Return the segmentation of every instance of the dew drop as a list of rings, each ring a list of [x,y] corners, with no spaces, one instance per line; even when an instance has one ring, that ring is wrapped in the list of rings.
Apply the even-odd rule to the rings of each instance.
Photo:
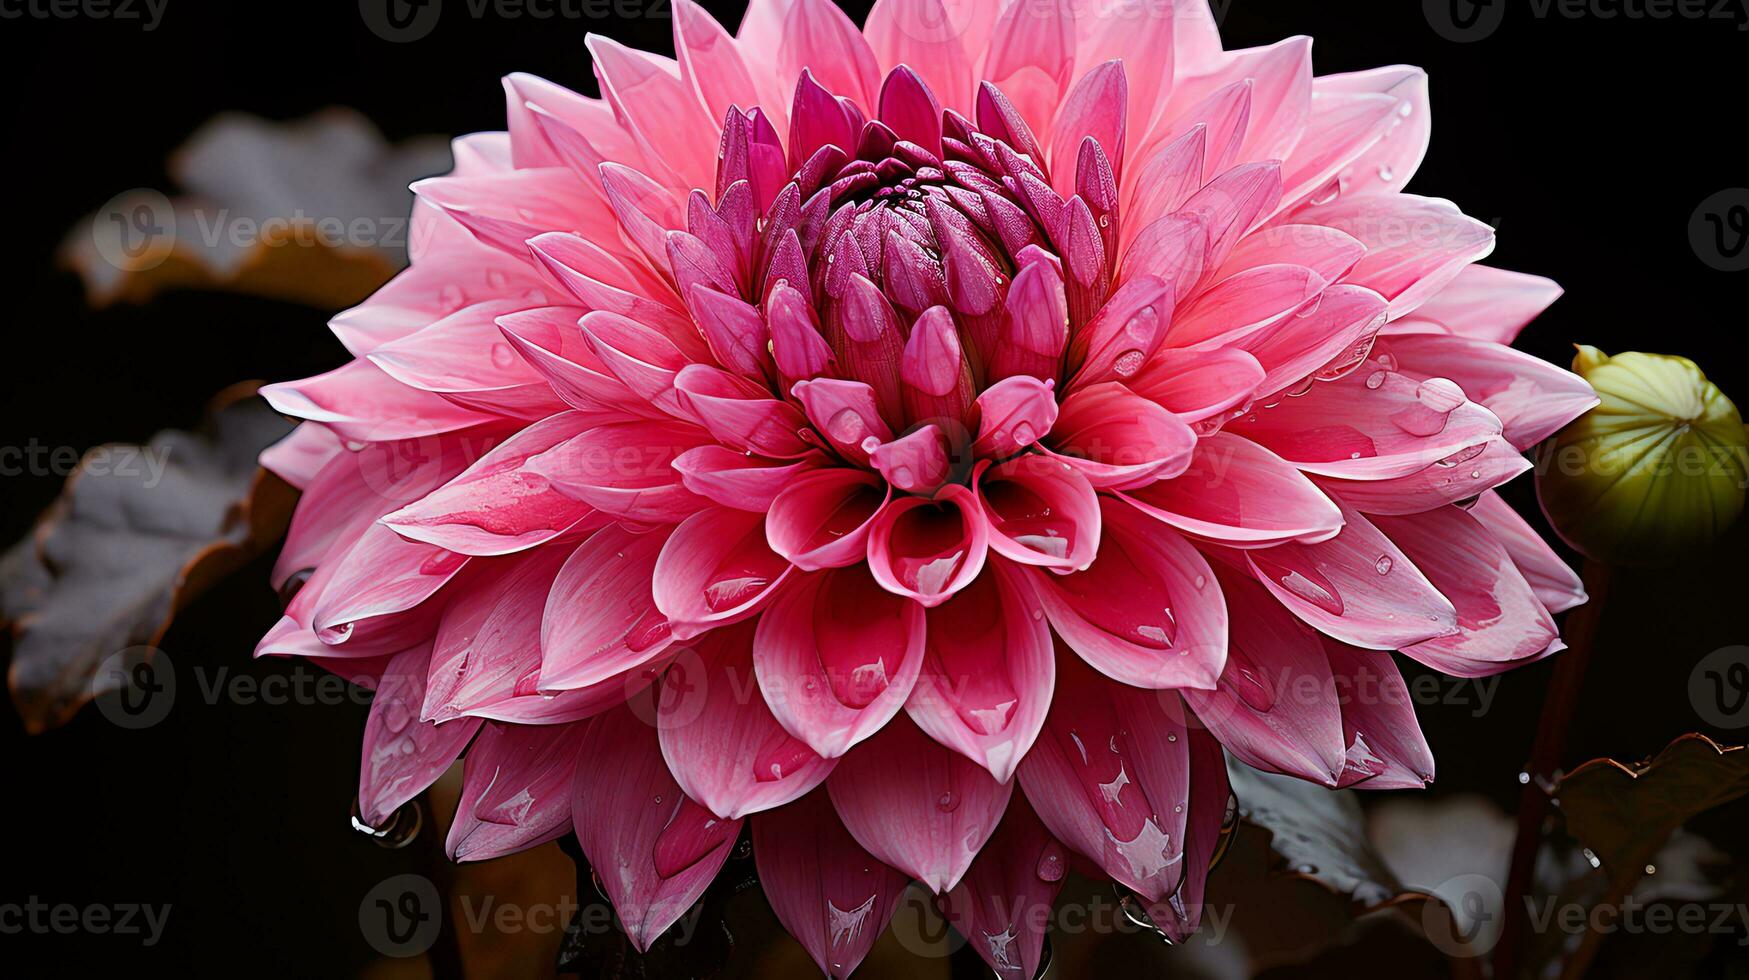
[[[1375,570],[1382,575],[1389,573],[1393,565],[1393,559],[1388,556],[1381,556],[1374,564]]]

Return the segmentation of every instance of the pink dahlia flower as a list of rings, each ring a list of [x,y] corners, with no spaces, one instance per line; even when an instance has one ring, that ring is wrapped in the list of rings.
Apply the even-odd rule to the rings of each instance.
[[[1491,251],[1493,232],[1444,201],[1402,193],[1429,140],[1425,75],[1406,67],[1314,78],[1308,39],[1224,52],[1204,2],[880,0],[862,31],[827,0],[755,0],[737,35],[677,0],[674,61],[590,37],[599,100],[521,74],[507,79],[509,130],[458,139],[454,174],[418,183],[412,268],[332,326],[357,359],[329,374],[265,389],[272,405],[308,421],[264,461],[305,492],[275,576],[302,585],[258,654],[306,656],[378,690],[366,731],[359,794],[363,820],[380,822],[463,756],[466,788],[448,845],[457,860],[489,858],[575,831],[634,942],[645,947],[698,897],[749,820],[760,875],[777,915],[829,974],[854,970],[909,880],[920,880],[1002,976],[1031,977],[1042,917],[1072,859],[1140,893],[1168,934],[1192,930],[1229,793],[1222,756],[1333,786],[1419,787],[1434,768],[1389,650],[1458,676],[1488,675],[1559,649],[1552,613],[1584,599],[1571,572],[1490,490],[1528,467],[1520,453],[1594,402],[1582,380],[1504,346],[1560,291],[1547,281],[1471,264]]]

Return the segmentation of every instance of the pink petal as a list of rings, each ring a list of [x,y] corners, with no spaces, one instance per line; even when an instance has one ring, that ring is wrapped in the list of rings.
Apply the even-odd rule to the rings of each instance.
[[[716,627],[748,618],[765,605],[792,571],[790,564],[767,547],[763,516],[733,509],[706,507],[682,523],[665,544],[653,570],[653,594],[656,607],[671,621],[677,639],[688,639]]]
[[[1098,550],[1101,520],[1098,499],[1092,484],[1077,470],[1038,454],[1027,454],[990,468],[981,463],[972,483],[988,525],[991,550],[1014,561],[1069,572],[1089,566]]]
[[[1289,543],[1242,553],[1245,565],[1276,599],[1308,624],[1341,641],[1369,649],[1396,649],[1432,638],[1455,634],[1459,626],[1453,606],[1411,559],[1362,514],[1343,505],[1344,528],[1334,537],[1320,543]]]
[[[1247,269],[1219,281],[1201,293],[1179,310],[1166,343],[1175,348],[1199,346],[1205,349],[1241,343],[1273,326],[1295,318],[1290,315],[1313,311],[1329,283],[1315,270],[1298,264],[1290,263]]]
[[[1455,506],[1410,516],[1376,518],[1379,528],[1391,537],[1456,607],[1457,633],[1402,647],[1404,654],[1455,676],[1486,676],[1541,656],[1559,636],[1552,619],[1520,573],[1506,550],[1480,522]]]
[[[691,362],[689,356],[657,330],[616,314],[595,311],[585,315],[579,324],[590,347],[605,367],[634,393],[669,416],[695,422],[696,416],[680,399],[674,388],[676,374]]]
[[[1174,314],[1173,286],[1155,277],[1143,276],[1126,281],[1100,309],[1097,315],[1071,338],[1067,361],[1077,367],[1069,386],[1070,390],[1134,376],[1163,341]]]
[[[712,151],[717,138],[716,119],[681,79],[678,67],[670,60],[624,46],[593,33],[585,39],[604,98],[614,106],[616,118],[623,121],[649,159],[660,160],[673,169],[688,187],[708,187],[714,174]]]
[[[764,893],[779,921],[805,948],[822,971],[831,976],[849,977],[884,931],[899,898],[909,883],[908,878],[870,856],[844,828],[824,790],[819,790],[786,807],[759,814],[752,820],[755,864]]]
[[[1398,114],[1403,101],[1395,97],[1380,93],[1352,93],[1318,92],[1311,103],[1311,111],[1305,136],[1294,148],[1284,172],[1284,207],[1288,208],[1326,192],[1323,188],[1341,175],[1347,175],[1347,181],[1338,187],[1346,191],[1354,182],[1370,182],[1377,173],[1377,164],[1364,174],[1353,164],[1404,118]]]
[[[828,0],[792,0],[783,22],[781,46],[776,50],[780,65],[780,77],[797,78],[805,68],[812,72],[827,89],[847,97],[864,106],[875,106],[879,84],[879,69],[874,55],[862,34],[842,11]]]
[[[823,782],[835,765],[783,730],[754,689],[751,624],[740,624],[713,631],[693,651],[683,652],[661,678],[656,719],[663,756],[684,792],[718,815],[732,819],[780,806],[804,795]]]
[[[875,391],[863,382],[821,378],[796,382],[793,393],[804,409],[816,432],[824,435],[836,451],[849,462],[860,464],[868,460],[868,452],[862,445],[869,438],[883,443],[892,440],[892,433],[881,413]]]
[[[1389,654],[1359,650],[1325,638],[1324,649],[1341,698],[1344,739],[1348,747],[1342,785],[1358,784],[1368,789],[1421,789],[1434,779],[1434,759],[1416,719],[1412,695]]]
[[[912,720],[938,742],[984,767],[998,782],[1007,783],[1037,736],[1049,706],[1055,674],[1054,654],[1049,627],[1037,613],[1030,586],[1022,576],[997,562],[979,579],[948,602],[929,611],[926,651],[919,682],[905,706]]]
[[[1490,491],[1481,494],[1469,511],[1470,515],[1487,528],[1506,550],[1539,599],[1551,613],[1559,613],[1583,604],[1589,600],[1582,581],[1566,562],[1497,494]]]
[[[1509,345],[1524,327],[1562,295],[1563,289],[1550,279],[1471,264],[1417,309],[1418,315],[1437,322],[1457,335]]]
[[[1178,891],[1148,909],[1149,916],[1174,942],[1183,943],[1199,928],[1209,870],[1216,851],[1227,830],[1227,806],[1232,800],[1223,750],[1218,741],[1199,728],[1189,731],[1190,799],[1186,806],[1188,813],[1184,834],[1182,871]]]
[[[890,69],[908,68],[914,71],[945,107],[963,112],[973,103],[972,61],[981,51],[969,49],[964,43],[973,18],[993,19],[995,13],[972,5],[950,4],[942,0],[877,0],[869,14],[863,30],[880,64]],[[905,138],[934,151],[940,137],[940,111],[934,115],[936,144],[918,140],[893,123],[884,107],[880,117]]]
[[[1366,514],[1399,515],[1419,513],[1473,498],[1526,472],[1533,464],[1503,439],[1496,437],[1479,446],[1468,448],[1449,458],[1406,476],[1380,480],[1348,480],[1317,476],[1314,483],[1349,506]]]
[[[439,591],[471,560],[468,556],[452,553],[436,546],[404,540],[383,525],[371,525],[353,545],[334,562],[332,576],[314,608],[311,623],[326,644],[344,644],[362,630],[368,634],[375,627],[370,621],[391,619],[420,605]]]
[[[772,398],[769,390],[738,375],[709,365],[693,364],[681,370],[674,380],[681,401],[722,444],[731,448],[775,458],[798,458],[810,452],[810,446],[799,436],[807,427],[807,418],[792,404]]]
[[[712,119],[721,119],[731,105],[750,108],[761,103],[750,74],[732,38],[712,16],[692,0],[678,0],[674,8],[674,43],[682,85],[690,89]]]
[[[1385,134],[1349,163],[1353,173],[1347,192],[1353,194],[1387,193],[1401,190],[1419,168],[1428,146],[1431,130],[1427,73],[1418,68],[1399,65],[1352,73],[1328,75],[1315,79],[1313,85],[1315,97],[1330,93],[1377,93],[1390,96],[1398,102],[1396,113]]]
[[[467,407],[533,419],[543,418],[564,407],[534,368],[517,356],[503,338],[495,319],[524,309],[530,304],[524,299],[492,301],[468,306],[409,335],[379,346],[368,355],[369,360],[399,382],[421,390],[440,394]]]
[[[523,471],[546,480],[552,487],[606,514],[651,523],[674,523],[709,505],[684,487],[671,463],[682,452],[710,441],[708,434],[699,427],[680,422],[637,421],[596,426],[526,460]]]
[[[1125,66],[1129,90],[1126,127],[1132,149],[1137,148],[1174,78],[1174,12],[1155,6],[1147,0],[1115,0],[1100,6],[1094,15],[1080,18],[1076,22],[1078,35],[1077,64],[1089,67],[1117,59]],[[1121,170],[1128,170],[1128,162],[1114,160]]]
[[[277,589],[296,572],[333,564],[325,560],[340,547],[349,547],[384,511],[424,497],[467,467],[482,452],[490,449],[490,436],[477,433],[451,434],[431,440],[412,440],[371,443],[333,455],[304,488],[271,578]]]
[[[1328,282],[1338,282],[1366,253],[1366,246],[1352,236],[1334,228],[1315,225],[1283,224],[1260,229],[1241,240],[1219,270],[1218,275],[1225,279],[1244,271],[1270,265],[1291,264],[1310,268]]]
[[[523,254],[511,255],[479,242],[451,217],[430,205],[415,206],[410,248],[417,251],[413,263],[359,305],[333,316],[328,326],[352,354],[362,357],[384,344],[409,334],[476,301],[492,297],[527,296],[535,306],[563,302],[563,293],[545,282]],[[421,236],[422,217],[433,230]],[[418,242],[431,239],[432,245],[421,252]]]
[[[1303,36],[1285,39],[1271,46],[1228,52],[1217,59],[1220,69],[1197,77],[1193,83],[1175,87],[1167,111],[1209,91],[1243,79],[1254,88],[1250,121],[1238,158],[1248,160],[1279,160],[1288,157],[1290,149],[1300,141],[1310,115],[1312,86],[1311,39]]]
[[[1123,210],[1125,221],[1119,237],[1120,253],[1129,253],[1131,244],[1143,229],[1176,212],[1203,184],[1203,165],[1209,130],[1208,125],[1198,123],[1188,127],[1183,134],[1144,153],[1138,153],[1139,169],[1131,168],[1132,179],[1128,183],[1129,202]],[[1141,107],[1132,102],[1131,113]]]
[[[820,453],[795,461],[774,461],[751,457],[717,445],[706,445],[678,455],[671,463],[687,489],[722,506],[762,513],[768,511],[776,496],[798,476],[821,466],[825,459]]]
[[[442,614],[433,648],[421,717],[442,723],[474,712],[475,708],[511,701],[520,688],[532,695],[532,684],[522,688],[522,680],[537,671],[541,661],[541,618],[554,578],[571,549],[562,545],[536,549],[513,558],[481,563]]]
[[[599,207],[599,198],[566,167],[556,167],[516,170],[482,176],[449,176],[428,178],[414,183],[410,188],[421,199],[440,208],[469,230],[479,241],[522,261],[527,255],[526,241],[544,232],[557,231],[573,232],[590,241],[616,242],[617,225],[612,214]]]
[[[1458,384],[1444,378],[1419,381],[1384,368],[1375,359],[1339,380],[1315,384],[1299,397],[1286,399],[1274,407],[1261,407],[1228,424],[1228,430],[1251,439],[1309,473],[1339,478],[1369,480],[1407,476],[1501,435],[1501,421],[1484,407],[1469,400]]]
[[[342,446],[341,440],[333,431],[317,423],[300,423],[291,433],[260,453],[259,464],[300,491],[310,486],[325,467],[340,453]]]
[[[981,72],[984,79],[1005,94],[1033,133],[1050,133],[1052,121],[1072,78],[1075,52],[1075,12],[1068,0],[1045,0],[1024,7],[1012,4],[1003,9],[994,27]],[[980,112],[980,125],[987,128]]]
[[[910,65],[899,65],[888,74],[881,88],[878,111],[879,119],[900,139],[919,146],[932,153],[939,152],[942,114],[940,105],[930,87]],[[949,83],[955,91],[964,93],[967,98],[971,90],[969,66],[964,63],[963,51],[957,51],[957,42],[951,41],[942,48],[959,54],[960,65],[946,67],[948,71],[963,76]],[[940,0],[919,0],[926,3],[933,2],[939,10]]]
[[[1127,492],[1122,496],[1139,510],[1190,535],[1235,547],[1265,547],[1291,540],[1317,541],[1335,535],[1343,525],[1340,509],[1303,474],[1259,445],[1229,433],[1217,432],[1200,440],[1189,468],[1180,476]]]
[[[1161,350],[1128,385],[1136,393],[1159,404],[1188,424],[1210,419],[1246,402],[1254,395],[1266,372],[1252,355],[1236,348],[1223,347],[1209,350]]]
[[[893,594],[913,598],[929,608],[941,604],[977,577],[986,560],[989,529],[970,490],[956,484],[944,487],[935,498],[905,497],[890,502],[878,515],[868,537],[868,563],[876,582]]]
[[[481,725],[478,719],[466,719],[442,726],[419,720],[419,709],[424,697],[425,675],[431,647],[427,645],[407,649],[392,658],[377,688],[365,726],[358,797],[359,817],[368,825],[381,828],[395,811],[430,786],[460,755]]]
[[[415,502],[382,518],[383,523],[406,539],[433,544],[453,552],[477,556],[509,554],[543,544],[566,533],[592,515],[591,507],[555,491],[545,479],[525,472],[525,464],[532,457],[581,432],[588,424],[577,412],[563,412],[528,427],[497,446],[448,484]]]
[[[1295,222],[1330,226],[1348,233],[1368,246],[1368,253],[1347,276],[1346,281],[1372,289],[1390,301],[1390,315],[1394,319],[1416,310],[1453,280],[1465,267],[1491,253],[1494,245],[1494,229],[1463,215],[1448,201],[1404,195],[1360,195],[1301,210],[1294,217]]]
[[[1030,376],[1021,375],[1003,379],[984,389],[977,398],[979,431],[972,453],[981,458],[1001,458],[1019,453],[1050,433],[1055,425],[1059,411],[1051,384]]]
[[[579,313],[573,307],[546,307],[500,317],[498,326],[505,339],[526,362],[543,377],[560,399],[573,408],[604,419],[614,416],[660,417],[664,415],[624,385],[590,348],[578,325]]]
[[[552,232],[531,239],[526,246],[544,270],[586,309],[623,315],[661,331],[671,337],[684,337],[691,325],[667,288],[635,261],[611,255],[595,244],[575,235]],[[582,311],[572,317],[573,324]]]
[[[265,385],[259,392],[277,412],[325,424],[345,441],[374,442],[428,437],[492,422],[495,416],[460,406],[440,395],[399,383],[369,360],[355,360],[333,371],[302,380]]]
[[[1046,928],[1066,878],[1068,853],[1048,832],[1022,794],[1013,797],[999,827],[961,881],[938,901],[943,915],[1002,980],[1032,980],[1038,973]]]
[[[446,844],[446,853],[455,861],[486,860],[529,848],[561,836],[571,828],[571,791],[584,725],[517,725],[491,722],[484,725],[465,759],[461,798]]]
[[[1129,85],[1123,61],[1110,60],[1093,66],[1083,74],[1064,100],[1054,127],[1051,160],[1055,190],[1067,197],[1075,192],[1076,159],[1084,139],[1091,138],[1114,164],[1114,170],[1120,174],[1126,149]]]
[[[1280,200],[1282,184],[1279,162],[1271,161],[1239,165],[1221,173],[1200,189],[1177,211],[1181,215],[1195,218],[1208,232],[1208,243],[1204,251],[1204,266],[1210,270],[1219,269],[1244,235],[1264,216],[1272,212]]]
[[[1206,561],[1177,533],[1119,500],[1101,499],[1102,528],[1099,555],[1088,569],[1065,576],[1034,574],[1032,578],[1039,600],[1057,633],[1069,647],[1100,672],[1124,684],[1146,688],[1213,687],[1226,659],[1228,611]]]
[[[754,662],[764,699],[782,727],[826,758],[836,758],[883,727],[899,710],[913,690],[923,657],[925,622],[922,608],[916,604],[878,589],[865,570],[853,567],[802,577],[776,599],[760,619],[754,643]]]
[[[1073,657],[1060,658],[1057,689],[1043,735],[1019,767],[1019,781],[1028,800],[1052,835],[1070,848],[1094,860],[1111,877],[1153,902],[1173,893],[1180,883],[1187,817],[1198,807],[1212,802],[1192,798],[1190,744],[1200,730],[1186,726],[1186,714],[1177,693],[1140,690],[1102,678]]]
[[[1343,772],[1347,741],[1343,737],[1341,708],[1333,696],[1331,672],[1318,635],[1302,628],[1297,620],[1243,573],[1217,564],[1215,571],[1228,602],[1244,613],[1234,618],[1226,665],[1215,691],[1183,691],[1186,702],[1227,751],[1251,766],[1335,787]]]
[[[1000,820],[1014,786],[997,782],[978,765],[930,740],[911,720],[900,718],[890,723],[876,736],[843,758],[827,783],[833,805],[848,831],[864,849],[881,861],[912,876],[939,894],[956,886]]]
[[[1529,355],[1488,341],[1434,334],[1397,335],[1381,342],[1405,375],[1417,381],[1440,376],[1456,382],[1469,398],[1484,405],[1502,421],[1504,438],[1519,450],[1530,449],[1600,401],[1590,385],[1577,375]]]
[[[1283,319],[1238,341],[1237,345],[1251,353],[1268,372],[1256,390],[1266,403],[1276,400],[1269,396],[1299,389],[1307,379],[1328,380],[1357,367],[1364,360],[1386,318],[1386,304],[1382,298],[1366,288],[1338,284],[1323,291],[1316,309]]]
[[[891,497],[891,490],[883,486],[880,479],[867,471],[836,467],[816,470],[794,479],[771,503],[766,529],[770,547],[797,567],[809,571],[860,563],[866,555],[868,534],[876,515]]]
[[[607,199],[623,231],[658,271],[671,273],[666,245],[666,232],[686,227],[679,199],[674,193],[637,170],[617,162],[608,161],[601,164],[599,170]]]
[[[651,582],[657,558],[668,536],[660,531],[636,533],[617,523],[604,527],[575,549],[558,572],[546,598],[540,629],[542,664],[538,687],[542,691],[584,688],[607,681],[652,661],[671,644],[669,621],[654,607]]]
[[[571,791],[571,807],[577,839],[634,945],[644,951],[704,893],[729,854],[740,831],[740,820],[722,821],[684,795],[662,758],[656,732],[627,707],[591,719],[578,748],[578,765]]]
[[[951,475],[953,460],[949,457],[952,450],[947,437],[937,424],[926,424],[897,439],[875,445],[868,449],[869,462],[894,488],[916,494],[926,494],[941,486]]]
[[[1141,486],[1180,475],[1189,464],[1198,439],[1190,428],[1167,410],[1113,381],[1077,390],[1063,401],[1058,419],[1047,440],[1054,454],[1085,476],[1092,485],[1103,489]]]

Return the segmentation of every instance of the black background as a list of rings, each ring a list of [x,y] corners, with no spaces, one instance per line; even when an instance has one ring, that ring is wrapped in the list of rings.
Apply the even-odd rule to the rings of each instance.
[[[502,128],[501,74],[520,69],[593,92],[583,36],[593,29],[637,47],[670,52],[668,16],[588,21],[466,16],[465,0],[451,0],[432,34],[416,43],[390,44],[368,31],[354,0],[169,1],[161,25],[146,34],[136,20],[0,19],[5,181],[1,182],[0,445],[88,446],[196,423],[208,396],[236,379],[301,377],[342,362],[320,312],[288,304],[203,293],[169,293],[148,306],[89,311],[74,277],[53,267],[52,251],[73,224],[122,189],[169,186],[162,161],[214,112],[233,109],[286,120],[335,103],[359,108],[393,138]],[[1493,264],[1557,278],[1568,295],[1525,333],[1520,346],[1565,363],[1575,342],[1691,355],[1729,393],[1749,398],[1749,368],[1740,356],[1747,273],[1717,272],[1689,245],[1690,214],[1714,192],[1749,184],[1743,157],[1743,73],[1749,42],[1736,21],[1536,17],[1528,3],[1511,2],[1499,31],[1476,43],[1453,43],[1432,29],[1419,0],[1308,3],[1303,0],[1234,0],[1223,27],[1229,49],[1310,33],[1320,74],[1411,62],[1432,73],[1433,147],[1410,190],[1451,199],[1500,230]],[[0,901],[174,903],[168,935],[151,951],[118,936],[0,936],[0,973],[79,976],[123,966],[193,973],[300,975],[351,969],[370,956],[353,921],[359,895],[408,860],[373,848],[346,830],[362,708],[211,705],[186,697],[168,721],[144,732],[121,731],[90,710],[65,729],[27,739],[7,704],[0,718]],[[1688,671],[1708,651],[1744,641],[1743,531],[1675,570],[1621,577],[1567,755],[1647,755],[1681,732],[1706,728],[1687,702]],[[1420,709],[1440,765],[1435,792],[1480,791],[1511,807],[1550,669],[1547,663],[1506,676],[1484,717],[1470,703]],[[164,644],[186,685],[193,669],[274,672],[247,655],[277,611],[260,562],[186,613]],[[58,477],[0,477],[3,539],[17,539],[58,490]],[[1508,498],[1534,510],[1526,478]]]

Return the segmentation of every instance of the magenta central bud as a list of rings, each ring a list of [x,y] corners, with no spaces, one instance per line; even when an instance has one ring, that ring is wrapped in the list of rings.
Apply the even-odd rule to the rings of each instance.
[[[1087,354],[1129,344],[1140,361],[1160,340],[1128,321],[1110,323],[1103,339],[1091,335],[1111,290],[1118,249],[1118,193],[1112,160],[1122,156],[1123,131],[1085,135],[1057,173],[1047,172],[1044,153],[1021,115],[1000,91],[986,83],[976,99],[975,121],[942,109],[933,92],[907,67],[890,72],[880,90],[876,119],[803,71],[790,112],[788,152],[763,110],[728,109],[720,148],[714,204],[695,191],[685,213],[687,232],[668,232],[663,255],[707,345],[719,362],[799,407],[810,422],[802,441],[853,466],[873,468],[898,490],[932,494],[945,482],[968,482],[977,459],[1006,457],[1046,438],[1056,405],[1027,408],[1015,399],[1055,400],[1076,388],[1122,378],[1126,360]],[[1001,418],[1027,417],[1026,440],[987,430],[981,395],[996,383],[1020,377],[1037,383],[1003,389]],[[1121,65],[1101,66],[1120,105],[1124,97]]]

